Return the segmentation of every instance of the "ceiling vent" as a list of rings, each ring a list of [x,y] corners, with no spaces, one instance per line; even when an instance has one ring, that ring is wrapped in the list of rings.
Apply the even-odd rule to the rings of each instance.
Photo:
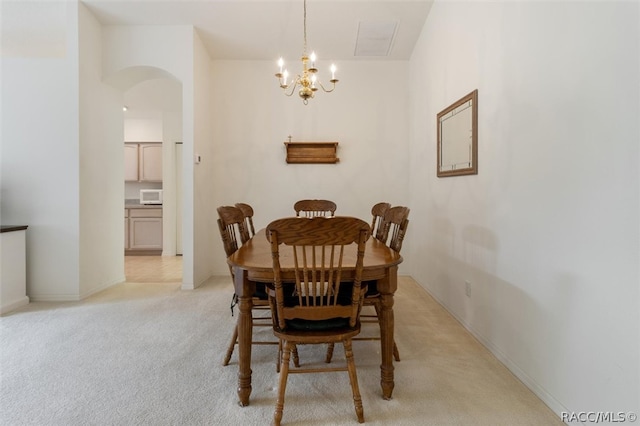
[[[354,55],[357,57],[368,56],[387,56],[390,54],[397,27],[397,22],[381,21],[361,21],[358,26],[358,30]]]

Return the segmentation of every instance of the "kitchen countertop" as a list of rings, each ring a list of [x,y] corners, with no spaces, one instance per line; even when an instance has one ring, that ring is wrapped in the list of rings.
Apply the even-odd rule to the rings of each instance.
[[[17,231],[24,230],[25,230],[29,227],[26,225],[1,225],[0,228],[0,233]]]
[[[137,199],[125,199],[125,208],[162,208],[162,204],[140,204],[139,200]]]

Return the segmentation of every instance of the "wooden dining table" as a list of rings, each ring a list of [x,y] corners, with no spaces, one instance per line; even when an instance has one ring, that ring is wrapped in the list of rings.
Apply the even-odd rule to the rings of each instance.
[[[261,230],[226,260],[234,272],[234,287],[239,299],[238,336],[239,369],[238,376],[238,387],[239,405],[248,406],[251,390],[252,297],[256,289],[256,282],[273,282],[272,256],[270,244],[266,237],[265,228]],[[367,242],[364,257],[363,281],[377,281],[377,288],[380,294],[382,308],[379,316],[381,343],[381,383],[383,399],[391,399],[394,386],[393,350],[394,344],[394,294],[397,289],[397,274],[398,266],[403,260],[400,254],[371,236]],[[284,246],[279,253],[283,280],[295,281],[293,269],[293,251]],[[348,250],[351,254],[344,257],[343,279],[348,280],[353,277],[356,259],[355,250]]]

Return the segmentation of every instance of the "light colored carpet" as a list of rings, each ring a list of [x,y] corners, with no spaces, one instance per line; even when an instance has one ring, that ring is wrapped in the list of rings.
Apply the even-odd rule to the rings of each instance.
[[[177,283],[122,283],[81,302],[65,303],[34,303],[0,318],[0,424],[8,425],[266,425],[271,423],[278,379],[275,367],[276,345],[253,345],[253,388],[250,407],[237,406],[237,352],[229,366],[223,367],[221,362],[237,317],[230,316],[229,304],[232,288],[229,277],[219,277],[192,291],[182,291]],[[380,387],[379,341],[353,342],[367,425],[549,425],[562,424],[551,411],[410,278],[401,277],[396,298],[396,340],[402,360],[395,364],[395,388],[392,401],[382,400]],[[293,425],[357,425],[346,373],[290,375],[286,396],[283,423]],[[303,346],[299,350],[302,363],[322,361],[324,347]],[[270,328],[259,328],[258,338],[272,339]],[[344,361],[342,347],[336,347],[334,362]],[[366,325],[365,333],[375,332],[374,325]]]

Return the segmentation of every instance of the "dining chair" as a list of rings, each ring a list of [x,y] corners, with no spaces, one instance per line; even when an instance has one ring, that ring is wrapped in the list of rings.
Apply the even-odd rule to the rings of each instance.
[[[361,285],[365,244],[369,236],[369,224],[360,219],[349,217],[337,217],[331,218],[315,217],[309,220],[301,220],[297,218],[286,218],[273,221],[267,227],[267,236],[271,245],[274,281],[267,286],[272,311],[274,335],[281,341],[279,359],[281,365],[276,405],[274,415],[274,425],[280,425],[283,416],[285,392],[289,373],[314,373],[340,371],[348,371],[354,404],[358,422],[364,423],[364,416],[352,347],[352,338],[360,333],[359,315],[366,288]],[[292,350],[299,344],[324,344],[338,342],[343,343],[347,366],[288,369]],[[288,246],[285,256],[292,259],[294,277],[288,277],[284,283],[280,262],[282,245]],[[342,282],[343,264],[342,260],[346,255],[356,260],[353,281]],[[340,291],[341,287],[347,287],[348,291]]]
[[[245,218],[243,212],[238,208],[234,206],[221,206],[217,208],[218,216],[218,224],[225,252],[227,257],[237,251],[240,246],[248,241],[251,237],[245,225]]]
[[[410,209],[404,206],[395,206],[386,210],[383,218],[379,240],[387,244],[393,251],[400,252],[409,222],[408,218]],[[375,323],[379,321],[379,315],[381,308],[381,301],[380,294],[377,290],[376,281],[368,283],[368,290],[365,296],[363,306],[373,306],[375,310],[375,315],[370,317],[376,317]],[[396,344],[394,340],[393,354],[396,361],[400,361],[400,355]],[[379,340],[378,336],[375,340]]]
[[[391,207],[391,204],[386,202],[379,202],[372,207],[371,212],[372,216],[371,231],[372,236],[379,240],[383,237],[384,233],[384,215],[387,210]]]
[[[228,257],[237,251],[239,247],[251,238],[246,226],[246,216],[240,208],[233,206],[220,206],[217,210],[219,216],[217,221],[223,244],[226,256]],[[254,311],[270,311],[268,299],[265,289],[264,283],[256,283],[256,290],[252,299]],[[230,342],[223,361],[224,366],[228,365],[232,356],[238,340],[238,330],[236,325]],[[271,326],[271,315],[267,316],[258,316],[253,318],[253,326]],[[238,296],[234,293],[232,297],[231,310],[233,316],[233,309],[238,301]],[[253,344],[278,344],[278,341],[254,341]],[[234,274],[230,266],[230,273],[233,280]]]
[[[244,203],[236,203],[235,206],[241,210],[245,219],[245,227],[251,238],[255,235],[255,230],[253,220],[254,211],[251,205]]]
[[[384,214],[380,231],[375,233],[379,236],[375,237],[395,251],[400,252],[406,231],[409,222],[408,218],[410,210],[408,207],[400,206],[396,206],[387,209]],[[363,307],[373,307],[375,312],[372,314],[368,313],[363,309],[361,316],[361,323],[375,323],[379,325],[380,312],[382,308],[380,294],[377,289],[377,281],[367,281],[366,284],[368,289],[363,300]],[[325,362],[330,363],[333,355],[333,345],[330,344],[327,349]],[[394,361],[400,361],[399,351],[394,340],[393,353]],[[379,335],[372,337],[361,337],[355,338],[352,340],[380,340]],[[391,240],[388,239],[391,234]]]
[[[329,200],[315,199],[298,200],[294,205],[294,209],[297,217],[315,217],[319,216],[326,217],[334,217],[337,206],[335,202]]]
[[[401,206],[395,206],[389,209],[388,209],[384,216],[383,236],[379,239],[384,242],[392,249],[397,252],[401,251],[402,246],[409,222],[408,218],[410,211],[409,207]]]

